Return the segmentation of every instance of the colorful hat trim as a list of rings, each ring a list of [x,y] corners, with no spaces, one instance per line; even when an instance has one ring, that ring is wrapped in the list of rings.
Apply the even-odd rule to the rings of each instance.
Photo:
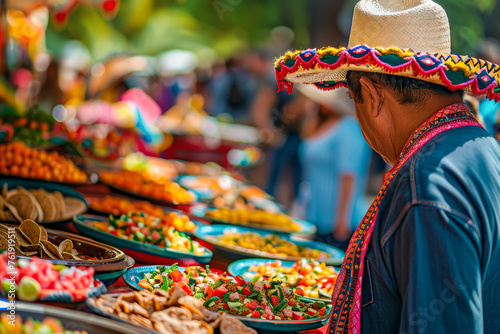
[[[472,92],[475,96],[485,96],[496,101],[500,101],[500,66],[474,57],[444,54],[417,53],[409,49],[404,50],[396,47],[388,48],[371,48],[365,45],[360,45],[350,48],[334,48],[310,49],[303,51],[288,52],[274,63],[279,92],[286,90],[291,94],[293,87],[293,82],[300,83],[313,83],[320,89],[329,90],[346,85],[345,75],[339,74],[339,80],[321,80],[322,76],[326,78],[331,77],[333,72],[344,70],[374,71],[410,77],[443,85],[452,90],[464,90]],[[314,75],[312,81],[291,77],[292,74],[303,74],[305,78],[309,72]]]

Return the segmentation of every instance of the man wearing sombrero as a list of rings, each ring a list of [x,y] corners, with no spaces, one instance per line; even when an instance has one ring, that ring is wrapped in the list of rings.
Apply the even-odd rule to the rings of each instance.
[[[346,85],[355,103],[357,117],[366,140],[393,168],[386,174],[382,188],[352,237],[334,289],[329,333],[499,333],[500,326],[500,145],[477,122],[462,101],[463,91],[500,101],[500,66],[477,59],[450,54],[450,34],[446,12],[432,0],[360,0],[355,9],[348,48],[328,48],[287,53],[275,63],[279,89],[291,91],[293,83],[314,83],[318,88],[327,90]]]

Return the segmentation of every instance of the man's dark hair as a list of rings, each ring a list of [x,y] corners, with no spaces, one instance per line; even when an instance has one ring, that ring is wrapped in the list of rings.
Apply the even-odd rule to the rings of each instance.
[[[445,86],[440,85],[416,79],[406,77],[375,72],[355,71],[348,71],[347,76],[347,84],[351,92],[351,94],[355,102],[362,103],[360,78],[365,76],[374,82],[388,88],[394,92],[394,96],[400,104],[410,104],[417,103],[417,104],[425,102],[429,95],[429,94],[448,95],[458,94],[463,97],[463,91],[451,91]]]

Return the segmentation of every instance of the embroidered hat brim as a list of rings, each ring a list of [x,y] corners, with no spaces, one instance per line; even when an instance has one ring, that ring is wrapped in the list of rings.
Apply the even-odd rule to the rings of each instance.
[[[315,84],[319,89],[327,90],[346,85],[346,72],[352,70],[378,72],[414,78],[446,86],[451,90],[466,90],[477,96],[485,96],[490,99],[500,101],[500,66],[474,57],[444,54],[417,53],[409,49],[405,50],[396,47],[386,48],[372,48],[366,45],[359,45],[349,48],[337,48],[329,47],[318,50],[312,49],[287,53],[275,62],[276,77],[279,91],[292,91],[293,83],[300,83]]]
[[[312,83],[321,89],[327,90],[346,85],[346,72],[353,70],[378,72],[414,78],[446,86],[451,90],[466,90],[477,96],[485,96],[491,99],[500,100],[500,66],[477,58],[451,54],[450,32],[447,15],[443,8],[431,0],[360,0],[356,6],[354,11],[348,47],[312,49],[287,53],[275,62],[275,68],[279,91],[286,90],[291,93],[293,83]]]

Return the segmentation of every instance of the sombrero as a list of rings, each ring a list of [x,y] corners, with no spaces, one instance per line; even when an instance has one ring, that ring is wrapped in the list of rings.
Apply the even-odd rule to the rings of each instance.
[[[377,72],[409,77],[445,86],[452,90],[466,90],[477,96],[485,96],[490,99],[500,101],[500,66],[474,57],[451,54],[450,30],[447,15],[443,8],[431,0],[362,0],[355,6],[349,42],[347,47],[299,50],[286,53],[274,63],[279,92],[286,89],[290,94],[294,83],[302,83],[315,84],[319,89],[328,90],[346,85],[346,73],[351,70]]]

